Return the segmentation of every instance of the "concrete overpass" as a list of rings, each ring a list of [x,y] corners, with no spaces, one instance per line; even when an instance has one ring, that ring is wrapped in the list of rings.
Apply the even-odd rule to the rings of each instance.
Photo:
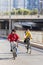
[[[5,20],[10,18],[10,16],[12,20],[13,18],[13,20],[16,19],[43,19],[43,15],[38,15],[40,16],[36,15],[10,15],[12,16],[6,15],[2,15],[4,16],[0,16],[0,20]]]
[[[0,25],[1,27],[0,27],[1,31],[4,31],[4,33],[7,28],[9,28],[9,32],[11,32],[11,29],[14,28],[14,22],[43,22],[43,15],[40,15],[38,16],[38,15],[11,15],[10,17],[9,15],[2,15],[2,16],[0,16]],[[2,30],[4,28],[5,30]],[[0,34],[3,33],[1,32]],[[1,25],[2,23],[3,25]],[[2,28],[2,27],[4,27]],[[8,24],[8,25],[7,25]],[[1,28],[2,28],[2,29]]]

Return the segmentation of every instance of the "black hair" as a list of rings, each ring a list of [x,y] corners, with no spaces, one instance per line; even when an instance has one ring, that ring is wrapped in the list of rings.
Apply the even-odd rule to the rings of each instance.
[[[28,30],[28,28],[24,29],[27,30]]]
[[[17,32],[16,31],[15,29],[12,29],[11,33],[13,32]]]
[[[16,32],[15,28],[14,31],[15,32]]]
[[[12,29],[12,32],[14,32],[14,29]]]

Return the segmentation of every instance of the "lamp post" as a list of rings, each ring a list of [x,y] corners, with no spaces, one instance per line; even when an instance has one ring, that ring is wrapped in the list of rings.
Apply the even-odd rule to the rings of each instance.
[[[42,15],[42,10],[43,0],[40,0],[40,12]],[[43,29],[42,31],[42,44],[43,42]]]
[[[39,2],[40,9],[39,7],[38,12],[38,16],[39,18],[41,13],[42,15],[42,3],[43,1],[41,0]]]
[[[43,1],[41,0],[40,1],[40,12],[42,15],[42,7]]]
[[[6,19],[5,23],[6,35],[8,35],[8,27],[7,29],[8,25],[8,21]],[[7,9],[6,7],[6,12],[8,12],[8,0],[7,1],[7,7],[6,5]]]
[[[9,33],[11,33],[12,27],[11,15],[11,0],[10,1],[10,8],[9,19]]]

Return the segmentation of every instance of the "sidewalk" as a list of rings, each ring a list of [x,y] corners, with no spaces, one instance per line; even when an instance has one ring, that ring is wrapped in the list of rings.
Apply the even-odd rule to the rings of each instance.
[[[43,50],[42,50],[32,47],[32,51],[31,52],[33,53],[29,54],[25,52],[27,51],[24,45],[23,44],[19,44],[17,51],[17,56],[15,60],[13,58],[12,52],[10,52],[10,44],[8,40],[6,39],[0,39],[0,65],[43,65]]]

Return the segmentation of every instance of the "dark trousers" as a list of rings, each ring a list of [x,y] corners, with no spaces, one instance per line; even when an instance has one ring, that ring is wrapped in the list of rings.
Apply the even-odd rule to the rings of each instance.
[[[27,51],[30,47],[30,39],[28,37],[26,40],[27,47]]]

